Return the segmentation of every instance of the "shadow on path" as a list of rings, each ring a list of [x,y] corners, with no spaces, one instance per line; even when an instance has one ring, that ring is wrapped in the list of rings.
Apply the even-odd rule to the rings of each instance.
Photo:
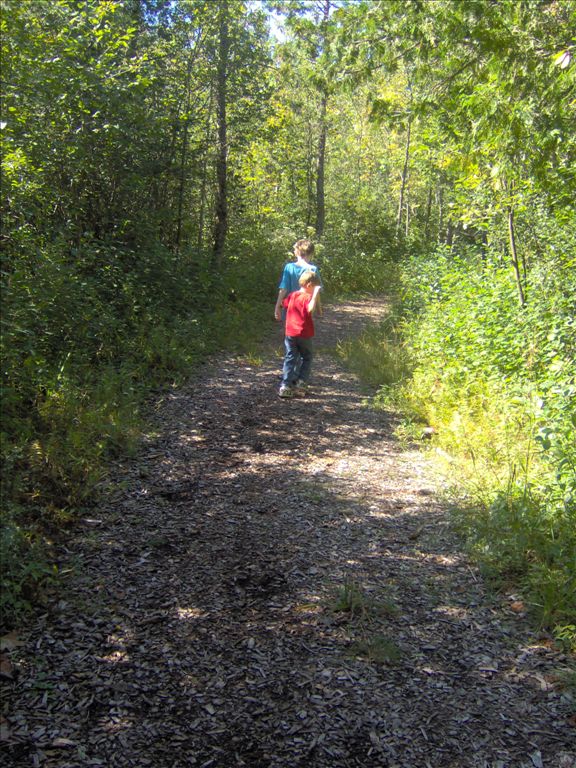
[[[14,692],[7,755],[15,766],[172,766],[279,768],[293,767],[514,768],[537,765],[572,768],[576,745],[568,721],[568,702],[547,678],[561,659],[545,646],[530,646],[524,621],[488,599],[480,578],[461,553],[418,454],[403,452],[392,436],[394,416],[366,408],[359,383],[324,352],[316,359],[316,388],[304,398],[285,402],[276,397],[280,360],[271,353],[259,366],[231,357],[221,359],[197,380],[167,397],[157,413],[157,434],[147,440],[141,455],[118,477],[117,498],[99,511],[100,523],[89,522],[64,559],[75,565],[67,598],[38,622],[23,653],[22,675]],[[329,309],[321,327],[325,341],[354,334],[368,318],[377,318],[385,305],[368,303],[362,319],[362,303]]]

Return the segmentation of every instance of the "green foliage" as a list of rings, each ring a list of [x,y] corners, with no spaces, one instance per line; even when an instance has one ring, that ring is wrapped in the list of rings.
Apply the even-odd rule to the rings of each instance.
[[[332,295],[346,295],[378,293],[384,292],[389,293],[392,287],[397,281],[397,264],[389,258],[380,250],[372,254],[361,252],[354,252],[349,244],[327,239],[326,246],[322,249],[318,263],[322,271],[323,279]]]
[[[6,504],[13,512],[5,521],[7,589],[18,603],[19,583],[39,581],[46,571],[40,560],[42,539],[72,521],[80,508],[92,503],[108,461],[135,450],[140,435],[142,405],[152,390],[189,374],[212,351],[226,343],[240,350],[263,316],[262,298],[252,302],[232,243],[229,255],[234,268],[228,276],[214,274],[211,251],[203,248],[212,219],[212,151],[215,118],[212,87],[216,74],[217,23],[210,5],[200,0],[155,5],[109,1],[40,0],[34,3],[3,3],[2,23],[3,96],[2,147],[2,404],[1,456]],[[231,168],[252,135],[256,118],[266,110],[267,79],[261,73],[268,62],[263,12],[234,3],[230,7],[229,133]],[[258,251],[259,275],[253,270],[251,291],[265,279],[271,258]],[[228,302],[232,287],[237,302]]]
[[[570,652],[576,653],[576,625],[571,624],[569,625],[559,626],[555,628],[555,639]],[[560,677],[566,687],[574,694],[576,694],[576,669],[566,670],[564,675]],[[576,709],[576,699],[574,703]]]
[[[288,41],[269,47],[264,6],[234,2],[227,6],[229,46],[226,76],[228,228],[224,266],[218,274],[212,247],[219,126],[215,95],[218,71],[219,16],[205,0],[142,3],[113,0],[37,0],[33,3],[3,2],[1,28],[3,72],[2,145],[2,404],[1,456],[7,516],[2,548],[9,571],[7,612],[18,616],[31,593],[53,571],[40,563],[43,534],[56,532],[94,497],[108,461],[136,449],[145,399],[154,389],[187,375],[220,345],[251,349],[272,304],[281,267],[294,239],[312,234],[324,188],[326,223],[317,254],[328,296],[401,288],[404,314],[338,351],[380,391],[378,401],[400,405],[412,423],[436,427],[434,442],[502,535],[500,550],[477,528],[477,546],[491,563],[500,559],[529,586],[543,622],[572,626],[563,584],[569,584],[576,477],[575,284],[573,200],[575,193],[573,0],[542,6],[531,2],[344,3],[313,20],[298,3],[283,4],[290,16]],[[320,136],[326,137],[323,179],[320,173]],[[503,536],[510,518],[515,537]]]
[[[13,623],[22,619],[30,611],[33,604],[38,602],[42,589],[54,582],[57,576],[56,568],[48,564],[44,543],[29,531],[25,530],[19,522],[26,512],[9,505],[3,498],[0,532],[0,561],[2,565],[0,580],[0,614],[3,618],[3,622]]]
[[[153,390],[186,377],[212,352],[226,345],[239,351],[249,348],[261,332],[263,318],[271,316],[272,297],[253,297],[254,287],[266,272],[264,258],[260,254],[251,270],[244,269],[242,280],[235,273],[233,253],[229,275],[222,281],[158,245],[138,252],[93,242],[78,250],[75,262],[54,245],[32,269],[15,272],[5,281],[2,325],[3,381],[2,465],[5,503],[14,512],[3,521],[3,583],[6,595],[4,620],[14,622],[26,607],[34,587],[53,575],[41,542],[46,535],[54,535],[95,499],[109,460],[135,452],[142,427],[142,405]],[[234,301],[230,301],[230,283],[235,285]]]
[[[475,509],[462,510],[457,515],[461,530],[465,533],[471,548],[489,577],[501,585],[513,579],[525,590],[533,613],[539,623],[546,628],[562,627],[574,618],[574,595],[576,591],[576,576],[574,565],[576,558],[576,532],[574,521],[575,509],[566,508],[562,513],[547,506],[545,497],[529,496],[527,486],[519,483],[516,487],[500,493],[489,505]]]
[[[380,617],[395,615],[399,609],[393,601],[380,598],[367,594],[360,584],[348,578],[328,605],[332,612],[347,614],[350,620],[355,619],[371,620]]]
[[[327,606],[333,612],[345,615],[350,622],[354,622],[359,626],[372,625],[398,613],[398,607],[394,601],[367,593],[360,584],[351,579],[347,579]],[[363,636],[353,642],[350,647],[349,651],[353,656],[362,658],[372,663],[383,663],[394,664],[400,661],[402,653],[397,644],[387,637],[379,634],[363,633]]]
[[[394,641],[387,637],[376,635],[353,642],[350,648],[350,652],[353,656],[365,659],[372,663],[385,663],[393,665],[399,663],[402,657],[402,651]]]
[[[497,252],[442,248],[430,257],[417,256],[404,264],[401,289],[406,315],[402,328],[403,342],[414,368],[411,377],[389,384],[390,365],[385,360],[381,376],[383,386],[375,403],[399,408],[409,420],[434,426],[433,455],[443,467],[464,510],[458,518],[472,549],[489,573],[517,580],[525,590],[537,620],[545,627],[564,626],[574,621],[576,582],[576,465],[575,343],[573,301],[576,290],[572,241],[567,249],[566,230],[548,218],[548,233],[540,257],[526,276],[529,303],[522,309],[518,308],[513,277]]]
[[[378,326],[364,331],[360,337],[356,339],[339,343],[336,350],[338,356],[345,362],[348,367],[356,372],[364,382],[373,387],[384,387],[398,384],[409,376],[411,372],[411,365],[409,356],[402,342],[398,319],[391,315]]]
[[[367,610],[367,600],[361,587],[357,584],[351,581],[347,581],[339,591],[331,606],[333,611],[347,613],[352,617],[357,616],[363,616]]]

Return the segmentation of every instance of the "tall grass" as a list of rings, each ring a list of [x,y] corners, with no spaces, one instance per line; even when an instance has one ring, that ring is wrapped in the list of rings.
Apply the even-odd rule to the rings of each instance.
[[[372,387],[381,386],[397,385],[408,378],[412,371],[409,353],[404,346],[397,318],[391,315],[383,320],[377,327],[370,327],[357,339],[344,341],[339,343],[336,350],[337,355],[355,370],[361,372],[362,380]]]
[[[366,381],[380,386],[374,401],[377,407],[393,407],[404,415],[403,434],[419,435],[426,424],[435,428],[429,456],[441,471],[456,509],[455,520],[475,557],[495,585],[512,585],[524,591],[525,599],[537,624],[552,630],[567,643],[576,646],[576,408],[576,333],[570,297],[576,295],[575,272],[571,271],[570,258],[552,247],[546,261],[543,257],[528,275],[528,291],[532,302],[523,309],[518,306],[511,271],[503,265],[499,256],[445,249],[426,257],[416,257],[405,264],[402,275],[403,319],[396,322],[394,333],[385,327],[339,350]]]

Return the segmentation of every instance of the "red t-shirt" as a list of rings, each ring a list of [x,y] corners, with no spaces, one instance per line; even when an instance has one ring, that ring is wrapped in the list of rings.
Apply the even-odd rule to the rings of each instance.
[[[288,295],[283,301],[283,306],[287,308],[286,321],[286,336],[305,338],[310,338],[314,336],[314,326],[312,316],[308,308],[310,302],[312,297],[306,293],[301,291],[297,291]]]

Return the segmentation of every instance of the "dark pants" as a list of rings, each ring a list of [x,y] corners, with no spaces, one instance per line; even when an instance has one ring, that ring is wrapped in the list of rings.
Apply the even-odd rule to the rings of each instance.
[[[307,382],[310,375],[311,366],[313,355],[313,342],[312,338],[306,338],[285,336],[285,356],[283,368],[282,386],[291,386],[299,379]]]

